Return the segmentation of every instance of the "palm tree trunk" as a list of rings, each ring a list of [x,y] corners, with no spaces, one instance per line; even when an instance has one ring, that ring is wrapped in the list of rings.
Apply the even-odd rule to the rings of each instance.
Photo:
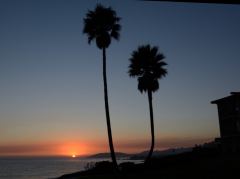
[[[149,104],[150,116],[151,132],[151,147],[148,154],[147,158],[146,158],[144,163],[146,164],[149,163],[150,160],[154,149],[155,142],[154,127],[154,121],[153,114],[152,99],[152,93],[149,89],[148,92],[148,98]]]
[[[118,167],[115,154],[114,149],[112,137],[111,127],[110,118],[109,110],[108,97],[107,81],[106,68],[106,50],[107,49],[103,48],[103,74],[104,90],[105,107],[106,115],[107,128],[108,134],[109,145],[112,161],[114,166],[117,171],[118,171]]]

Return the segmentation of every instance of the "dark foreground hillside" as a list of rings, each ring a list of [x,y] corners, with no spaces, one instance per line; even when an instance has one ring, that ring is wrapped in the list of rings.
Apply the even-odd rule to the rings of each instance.
[[[153,159],[149,165],[145,166],[142,164],[124,163],[120,165],[121,172],[117,174],[118,173],[113,172],[113,168],[110,162],[100,162],[96,164],[96,166],[86,171],[70,174],[64,175],[58,179],[109,179],[121,178],[128,179],[134,178],[145,179],[175,179],[179,178],[188,179],[231,179],[240,178],[240,154],[221,154],[215,151],[206,151],[195,151],[162,158],[158,159]]]

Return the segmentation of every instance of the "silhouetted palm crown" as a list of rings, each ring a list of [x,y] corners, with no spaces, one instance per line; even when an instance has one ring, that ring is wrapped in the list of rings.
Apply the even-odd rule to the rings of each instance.
[[[92,43],[90,42],[95,39],[96,41],[97,46],[101,49],[106,48],[110,45],[111,41],[111,38],[118,40],[120,35],[119,34],[121,27],[118,23],[120,20],[120,18],[116,16],[116,12],[110,8],[111,7],[106,8],[99,4],[98,4],[95,9],[94,11],[88,11],[88,12],[85,19],[84,20],[84,26],[83,33],[86,33],[88,37],[88,43]]]
[[[138,88],[141,93],[149,91],[154,92],[158,90],[159,86],[158,79],[160,79],[166,75],[168,71],[164,68],[163,67],[168,64],[166,64],[163,60],[165,58],[163,54],[159,53],[158,52],[158,48],[156,47],[151,47],[150,45],[146,45],[144,46],[140,46],[135,52],[134,50],[130,59],[129,59],[131,63],[129,66],[129,70],[128,72],[131,77],[138,77]]]

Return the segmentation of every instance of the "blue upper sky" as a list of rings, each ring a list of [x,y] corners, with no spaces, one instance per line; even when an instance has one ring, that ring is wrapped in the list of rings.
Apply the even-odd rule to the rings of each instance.
[[[128,77],[127,73],[131,52],[141,45],[148,43],[158,46],[161,52],[166,56],[167,68],[169,73],[160,83],[160,90],[153,95],[154,113],[158,148],[187,145],[210,140],[219,135],[219,129],[216,106],[209,101],[226,96],[232,91],[239,91],[240,61],[240,5],[203,4],[133,1],[112,1],[44,0],[0,0],[0,146],[16,144],[23,145],[36,142],[70,140],[102,141],[106,142],[107,137],[104,106],[102,75],[102,53],[93,42],[90,46],[87,42],[87,37],[82,33],[83,27],[83,19],[88,10],[93,10],[97,2],[112,7],[121,18],[121,37],[119,42],[113,41],[111,45],[107,50],[107,62],[110,110],[113,134],[117,146],[124,148],[145,147],[149,142],[150,135],[148,102],[146,94],[141,94],[137,89],[137,80]]]

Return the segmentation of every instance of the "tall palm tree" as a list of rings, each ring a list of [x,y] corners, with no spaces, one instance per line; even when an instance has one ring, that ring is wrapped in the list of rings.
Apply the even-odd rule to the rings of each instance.
[[[147,45],[139,46],[137,50],[133,51],[132,56],[131,54],[129,69],[128,74],[129,72],[130,77],[138,77],[138,89],[141,93],[146,92],[147,92],[148,96],[150,115],[151,133],[151,146],[148,155],[145,160],[145,164],[148,163],[152,155],[154,148],[155,143],[154,128],[154,119],[153,115],[152,98],[152,93],[157,91],[159,89],[159,85],[158,80],[165,76],[167,74],[167,70],[163,67],[167,65],[163,60],[165,58],[163,54],[162,53],[158,53],[158,47],[154,46],[155,47],[151,47],[148,43]]]
[[[107,79],[106,70],[106,50],[109,46],[111,42],[112,38],[118,40],[119,40],[120,34],[119,34],[121,27],[119,23],[120,19],[121,18],[117,17],[116,12],[110,7],[107,8],[101,5],[102,4],[97,4],[97,5],[94,11],[90,11],[86,14],[86,18],[84,18],[84,26],[83,33],[87,35],[89,45],[94,39],[96,42],[96,44],[98,48],[102,50],[103,60],[103,72],[104,94],[105,104],[106,118],[108,135],[109,145],[112,161],[114,166],[118,171],[118,167],[114,150],[114,147],[112,137],[110,118],[109,110],[108,97]]]

